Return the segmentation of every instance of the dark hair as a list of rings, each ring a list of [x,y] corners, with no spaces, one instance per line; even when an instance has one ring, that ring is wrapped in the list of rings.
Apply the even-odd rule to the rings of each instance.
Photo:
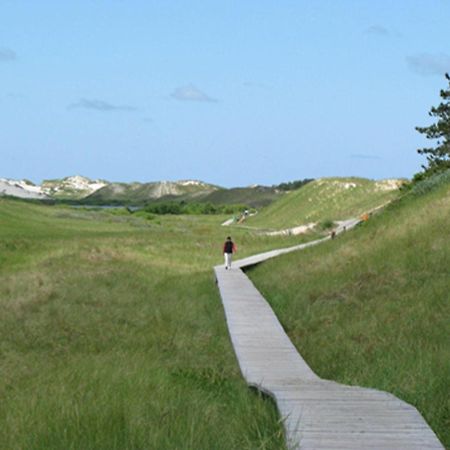
[[[227,240],[231,240],[231,237],[229,236],[228,235]]]

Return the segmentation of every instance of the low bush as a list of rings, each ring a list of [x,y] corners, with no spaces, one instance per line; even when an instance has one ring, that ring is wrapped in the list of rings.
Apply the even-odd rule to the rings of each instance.
[[[174,215],[188,214],[195,215],[203,215],[226,214],[237,214],[247,209],[246,205],[216,205],[212,203],[196,203],[181,201],[171,201],[169,202],[159,202],[148,205],[143,209],[148,213],[163,215],[171,214]]]

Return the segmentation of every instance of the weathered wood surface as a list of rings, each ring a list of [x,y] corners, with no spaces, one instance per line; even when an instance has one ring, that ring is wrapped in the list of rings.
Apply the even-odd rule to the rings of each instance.
[[[388,393],[372,389],[342,385],[335,382],[320,379],[306,363],[293,345],[267,302],[240,268],[257,263],[280,254],[314,245],[324,240],[266,253],[235,262],[231,270],[226,270],[222,265],[214,268],[224,307],[231,340],[243,375],[249,385],[256,387],[274,398],[284,422],[287,442],[290,449],[406,449],[443,449],[442,445],[418,411],[413,407]]]

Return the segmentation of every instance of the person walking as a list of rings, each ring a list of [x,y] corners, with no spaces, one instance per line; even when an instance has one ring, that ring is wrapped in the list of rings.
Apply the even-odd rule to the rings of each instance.
[[[223,249],[225,261],[225,268],[226,270],[231,269],[232,255],[232,254],[236,252],[237,248],[230,236],[228,236],[223,246]]]

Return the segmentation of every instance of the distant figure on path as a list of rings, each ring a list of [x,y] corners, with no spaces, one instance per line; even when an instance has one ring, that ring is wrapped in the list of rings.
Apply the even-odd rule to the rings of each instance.
[[[232,241],[230,236],[228,236],[224,244],[223,249],[225,261],[225,268],[226,270],[231,269],[232,255],[232,254],[236,252],[237,248],[233,241]]]

